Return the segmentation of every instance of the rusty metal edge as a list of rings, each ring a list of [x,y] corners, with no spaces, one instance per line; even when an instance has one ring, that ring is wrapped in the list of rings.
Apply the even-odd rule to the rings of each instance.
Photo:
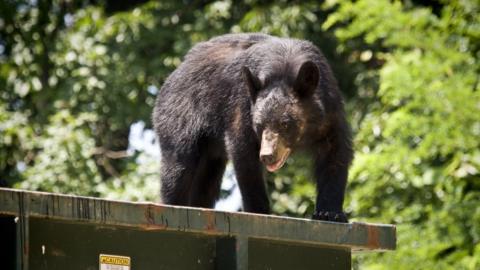
[[[0,188],[0,214],[60,220],[71,222],[82,222],[99,225],[128,227],[139,230],[176,231],[221,236],[239,236],[303,244],[318,245],[346,249],[353,251],[379,251],[394,250],[396,246],[396,229],[395,225],[361,223],[356,222],[346,224],[320,221],[305,219],[237,212],[225,212],[208,209],[166,205],[147,202],[133,202],[110,200],[88,197]]]

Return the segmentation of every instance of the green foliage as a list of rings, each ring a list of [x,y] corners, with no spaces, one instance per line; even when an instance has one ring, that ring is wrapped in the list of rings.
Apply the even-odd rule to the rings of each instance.
[[[100,176],[92,156],[95,150],[95,143],[88,131],[89,130],[81,127],[95,120],[95,116],[88,113],[83,113],[74,118],[67,110],[61,110],[52,117],[50,123],[46,129],[43,137],[33,139],[33,148],[42,150],[32,160],[33,165],[28,167],[23,174],[26,180],[18,184],[19,188],[34,190],[73,193],[77,194],[98,196],[98,192],[93,188],[100,182]]]
[[[309,39],[320,47],[330,61],[347,101],[347,109],[355,135],[356,157],[350,173],[346,210],[353,220],[398,224],[398,251],[375,255],[357,255],[354,268],[366,269],[431,269],[480,269],[480,88],[480,3],[472,0],[437,1],[329,0],[320,5],[315,1],[206,1],[154,1],[141,5],[130,4],[126,10],[115,9],[115,1],[40,1],[0,1],[0,185],[21,188],[131,200],[158,200],[158,159],[146,152],[128,148],[128,135],[132,124],[140,120],[148,125],[156,91],[192,45],[215,35],[230,32],[260,31],[277,35]],[[308,217],[313,210],[315,191],[308,158],[300,155],[287,160],[288,165],[277,174],[268,176],[274,213],[282,215]]]
[[[420,8],[408,9],[399,2],[374,1],[365,0],[352,3],[341,2],[337,11],[323,24],[326,28],[349,21],[336,29],[336,36],[343,41],[358,39],[370,45],[375,44],[379,49],[372,52],[374,58],[381,59],[385,63],[376,72],[378,87],[374,104],[362,120],[356,139],[356,157],[351,174],[349,207],[358,219],[397,223],[399,227],[399,248],[397,252],[359,259],[364,267],[376,269],[403,269],[413,265],[421,269],[436,267],[443,269],[477,269],[480,265],[478,250],[480,229],[478,204],[480,197],[480,113],[480,95],[478,83],[478,72],[480,65],[477,57],[480,33],[478,16],[467,24],[463,18],[479,11],[480,5],[465,1],[452,3],[444,8],[439,17],[432,14],[428,9]]]
[[[159,197],[160,183],[158,174],[159,170],[158,159],[146,153],[140,153],[134,162],[128,164],[126,171],[121,176],[110,181],[100,183],[96,188],[103,197],[110,199],[136,201],[159,201]]]
[[[284,167],[276,174],[268,174],[267,179],[271,193],[272,205],[273,210],[276,214],[290,216],[310,218],[314,210],[316,196],[314,183],[312,174],[312,170],[313,163],[309,156],[301,155],[297,155],[288,159]]]
[[[1,134],[0,139],[0,171],[2,172],[0,180],[0,184],[10,186],[22,179],[21,175],[17,168],[18,161],[27,160],[33,156],[30,151],[33,147],[31,140],[33,132],[32,128],[28,124],[28,120],[22,113],[9,111],[6,109],[4,104],[0,103],[0,130]]]

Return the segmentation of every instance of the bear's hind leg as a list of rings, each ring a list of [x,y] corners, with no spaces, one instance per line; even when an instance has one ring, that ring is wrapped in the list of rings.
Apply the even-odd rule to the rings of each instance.
[[[215,206],[215,202],[219,199],[221,184],[227,161],[227,159],[222,157],[214,157],[208,156],[201,159],[200,163],[197,169],[195,177],[193,186],[191,191],[190,204],[191,206],[208,208],[212,208]]]
[[[176,153],[172,151],[166,151],[162,150],[162,162],[160,171],[161,181],[161,192],[162,202],[166,204],[189,206],[190,202],[190,195],[195,174],[199,161],[198,154],[182,155],[180,156]]]
[[[190,195],[190,205],[192,206],[208,208],[213,208],[216,202],[219,197],[222,179],[225,169],[227,161],[227,156],[223,140],[212,138],[205,138],[199,141],[200,152],[202,153],[196,170]]]

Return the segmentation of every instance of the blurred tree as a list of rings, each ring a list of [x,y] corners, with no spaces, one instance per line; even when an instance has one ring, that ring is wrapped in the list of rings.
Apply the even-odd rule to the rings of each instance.
[[[109,16],[99,7],[88,1],[27,1],[23,2],[3,1],[1,8],[3,22],[0,26],[0,43],[3,49],[1,56],[0,85],[3,90],[0,97],[2,109],[22,116],[25,125],[11,128],[8,142],[0,145],[0,167],[3,185],[11,186],[28,175],[21,172],[23,167],[40,166],[39,157],[47,153],[45,160],[55,160],[55,153],[62,150],[55,148],[48,151],[41,144],[26,143],[30,140],[38,142],[56,135],[58,131],[46,132],[52,127],[58,126],[53,122],[59,113],[67,111],[74,119],[87,112],[94,116],[88,124],[74,129],[84,129],[94,141],[94,146],[84,158],[93,160],[102,181],[119,178],[131,168],[138,156],[126,154],[130,124],[141,119],[148,123],[156,91],[165,77],[180,63],[180,57],[191,47],[192,43],[225,31],[211,26],[209,21],[205,22],[197,8],[210,9],[213,15],[217,12],[213,7],[198,3],[182,10],[183,4],[176,1],[164,1],[160,3],[149,3],[128,12],[119,12]],[[112,13],[135,5],[117,5],[107,1],[104,8]],[[42,190],[51,190],[56,180],[52,179],[51,185],[30,186]],[[28,129],[29,138],[20,135],[22,127]],[[56,165],[58,171],[67,172],[67,168],[60,163]],[[75,125],[76,121],[66,121],[61,125]],[[81,136],[69,138],[81,144]],[[68,179],[72,182],[79,180],[73,174]],[[86,188],[77,192],[92,194]],[[21,185],[27,188],[30,180]]]
[[[357,61],[382,61],[382,67],[372,70],[378,84],[374,86],[367,112],[360,123],[356,139],[356,158],[351,173],[349,207],[357,219],[398,223],[399,251],[359,259],[364,267],[376,269],[404,269],[413,266],[419,269],[478,269],[480,265],[480,174],[480,113],[479,72],[480,18],[478,14],[480,7],[479,1],[443,1],[441,10],[435,15],[427,8],[421,8],[399,2],[361,0],[352,2],[346,1],[330,1],[330,4],[338,4],[338,8],[324,24],[325,28],[335,28],[336,35],[346,49],[355,52],[356,48],[348,45],[350,40],[363,42],[372,48],[356,52]]]

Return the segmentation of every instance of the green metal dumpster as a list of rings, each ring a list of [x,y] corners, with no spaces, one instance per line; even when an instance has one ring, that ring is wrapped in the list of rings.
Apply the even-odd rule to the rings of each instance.
[[[208,209],[181,207],[150,203],[139,203],[116,201],[94,198],[6,189],[0,189],[0,269],[108,269],[113,270],[166,269],[351,269],[351,252],[394,250],[396,245],[395,226],[361,223],[344,224],[258,214],[221,212]]]

